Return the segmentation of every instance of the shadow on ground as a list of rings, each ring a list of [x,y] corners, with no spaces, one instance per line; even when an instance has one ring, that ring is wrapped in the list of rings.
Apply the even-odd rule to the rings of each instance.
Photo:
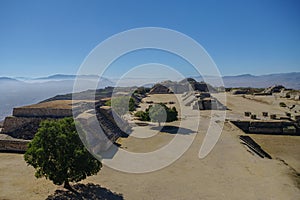
[[[182,134],[186,135],[190,134],[195,133],[193,130],[185,128],[174,126],[165,126],[161,127],[157,126],[155,127],[151,127],[152,130],[156,130],[158,131],[167,133],[172,134]]]
[[[54,194],[53,195],[49,195],[47,199],[45,200],[92,200],[90,199],[97,200],[122,200],[124,199],[122,195],[123,194],[118,194],[111,191],[98,185],[97,185],[89,183],[87,184],[77,184],[73,186],[74,192],[69,191],[65,190],[56,190]]]

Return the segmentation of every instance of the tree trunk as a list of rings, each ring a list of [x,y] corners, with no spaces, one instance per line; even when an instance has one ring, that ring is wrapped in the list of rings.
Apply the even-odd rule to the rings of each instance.
[[[158,124],[159,122],[159,127],[161,127],[161,122],[159,120]]]
[[[72,187],[70,185],[68,180],[65,180],[64,184],[64,188],[69,190],[72,191],[73,191]]]

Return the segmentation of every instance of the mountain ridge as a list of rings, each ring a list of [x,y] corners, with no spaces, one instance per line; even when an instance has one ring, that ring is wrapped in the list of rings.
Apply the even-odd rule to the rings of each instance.
[[[246,74],[234,75],[227,75],[222,77],[225,87],[268,87],[272,85],[279,84],[283,85],[286,87],[296,89],[300,89],[300,72],[290,72],[286,73],[275,73],[259,75]],[[0,81],[18,81],[24,82],[37,81],[42,80],[40,81],[69,80],[73,80],[77,78],[88,79],[99,79],[101,76],[95,75],[79,75],[79,76],[72,74],[54,74],[49,76],[33,78],[27,77],[6,77],[4,76],[0,77]],[[190,76],[193,78],[204,81],[203,77],[199,76]],[[115,82],[110,79],[105,77],[101,77],[102,81],[103,80],[110,81],[111,83]],[[203,76],[206,77],[213,78],[210,76]]]
[[[300,89],[300,72],[289,72],[287,73],[278,73],[259,75],[245,74],[230,76],[223,76],[222,79],[225,87],[245,87],[264,88],[269,87],[273,85],[282,85],[288,88],[296,89]],[[212,82],[208,82],[211,84],[215,86],[221,86],[219,85],[213,84],[213,78],[218,78],[215,80],[219,80],[219,78],[210,76],[204,76],[204,78],[200,76],[195,76],[194,78],[199,81],[203,81],[206,79],[208,80],[212,80]]]

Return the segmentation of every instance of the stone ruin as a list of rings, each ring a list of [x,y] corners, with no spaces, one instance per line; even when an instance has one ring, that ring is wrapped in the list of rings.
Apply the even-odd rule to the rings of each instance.
[[[248,90],[244,89],[231,89],[230,93],[233,95],[247,94],[248,92]]]
[[[291,99],[297,101],[299,101],[300,99],[300,91],[289,89],[285,89],[281,91],[279,95],[282,98],[286,98]]]
[[[263,93],[267,94],[280,93],[283,89],[284,91],[285,87],[281,85],[274,85],[270,87],[265,89],[263,92]]]
[[[282,135],[300,135],[300,129],[299,125],[295,122],[291,121],[285,121],[281,120],[265,121],[254,120],[252,121],[231,121],[231,122],[246,133],[251,134],[261,134]]]
[[[212,97],[210,93],[206,92],[187,92],[182,95],[182,99],[184,103],[185,106],[192,106],[190,107],[194,110],[224,110],[228,109],[219,101],[214,97]]]
[[[266,88],[261,92],[259,93],[254,93],[255,96],[259,96],[272,95],[276,93],[280,93],[285,90],[287,89],[284,86],[280,85],[273,85],[273,86]]]
[[[247,120],[247,119],[232,121],[233,125],[234,124],[245,132],[248,133],[262,134],[295,135],[300,135],[300,117],[290,112],[285,112],[285,115],[281,114],[276,114],[263,111],[260,113],[262,113],[259,118],[256,118],[256,114],[246,111],[244,114],[246,118],[251,118]],[[255,118],[251,117],[255,114]]]
[[[178,82],[170,81],[166,81],[162,82],[159,84],[154,85],[149,94],[168,94],[173,93],[178,94],[182,94],[189,91],[208,92],[212,93],[213,92],[217,92],[217,91],[214,87],[209,84],[202,81],[201,82],[197,82],[195,79],[191,78],[187,78]]]
[[[27,143],[33,138],[39,127],[40,122],[44,120],[54,120],[66,117],[72,117],[73,115],[72,109],[72,100],[57,100],[53,101],[17,108],[14,108],[13,115],[5,118],[1,132],[2,135],[7,135],[9,139],[0,139],[0,150],[25,151]],[[97,123],[102,127],[105,140],[105,143],[101,143],[101,150],[105,150],[120,137],[126,136],[125,132],[129,132],[130,127],[127,122],[117,117],[112,117],[113,113],[111,109],[103,108],[101,101],[96,102],[94,101],[79,101],[73,105],[75,107],[74,114],[81,117],[85,122],[92,123],[89,121],[91,116],[96,116],[97,121],[92,122]],[[121,125],[121,129],[116,125]],[[91,109],[95,107],[96,109]]]
[[[155,84],[151,90],[150,90],[149,94],[171,94],[173,93],[172,90],[171,90],[167,87],[161,84],[156,84],[156,86]]]
[[[54,102],[52,107],[50,107],[50,103],[44,103],[21,107],[13,109],[13,115],[5,118],[2,131],[1,133],[8,135],[14,138],[29,140],[33,138],[39,127],[40,121],[47,119],[57,119],[67,117],[71,117],[72,115],[71,103],[71,101],[58,101]]]
[[[19,152],[21,153],[26,152],[28,143],[29,143],[29,140],[12,139],[0,139],[0,151],[9,152]]]

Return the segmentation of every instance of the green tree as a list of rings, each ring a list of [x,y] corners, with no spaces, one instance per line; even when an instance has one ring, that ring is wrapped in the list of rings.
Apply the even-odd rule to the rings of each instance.
[[[129,100],[129,111],[131,111],[131,112],[135,110],[135,100],[131,97]]]
[[[137,111],[134,115],[134,116],[139,118],[139,120],[144,121],[150,121],[149,114],[149,112],[139,111]]]
[[[136,107],[135,102],[135,101],[132,97],[126,96],[121,96],[117,97],[114,97],[110,100],[105,103],[105,105],[110,106],[111,106],[114,111],[120,116],[124,115],[125,114],[129,111],[134,111]]]
[[[175,107],[170,108],[172,109],[168,108],[167,109],[167,122],[170,122],[178,120],[178,113]]]
[[[40,127],[33,140],[29,143],[28,148],[24,156],[25,161],[36,169],[35,175],[37,178],[46,177],[46,179],[50,179],[54,184],[59,185],[63,184],[66,189],[73,190],[68,182],[77,182],[84,179],[88,176],[94,175],[100,170],[102,166],[101,162],[94,158],[86,149],[83,145],[76,131],[74,120],[71,117],[58,120],[46,120],[40,123]]]
[[[158,122],[159,124],[159,126],[161,126],[161,122],[163,122],[167,121],[167,110],[165,105],[163,104],[156,104],[152,106],[149,110],[149,115],[150,119],[154,122]]]
[[[161,103],[159,104],[150,105],[145,111],[138,111],[133,115],[139,118],[139,120],[144,121],[149,121],[158,122],[160,127],[160,123],[163,122],[170,122],[178,120],[178,113],[175,107],[170,108],[165,105],[166,104]]]

